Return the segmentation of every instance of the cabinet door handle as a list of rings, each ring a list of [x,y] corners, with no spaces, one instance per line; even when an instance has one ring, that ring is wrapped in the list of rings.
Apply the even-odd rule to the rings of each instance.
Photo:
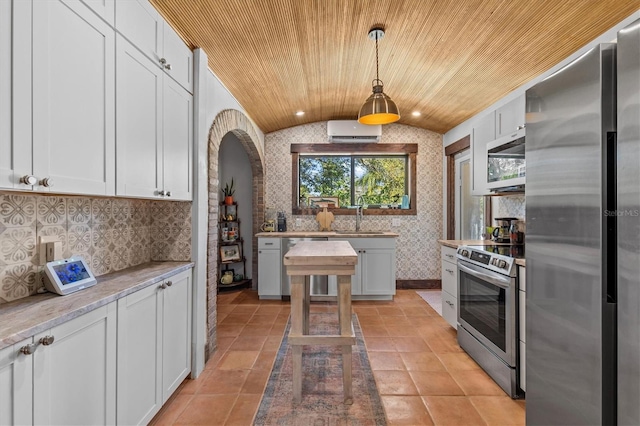
[[[38,183],[38,179],[35,176],[31,175],[26,175],[20,178],[20,183],[21,183],[32,186],[37,184]]]
[[[166,194],[167,197],[171,197],[171,191],[167,191]]]
[[[48,187],[52,187],[53,185],[53,179],[49,177],[48,177],[41,179],[39,183],[41,186]]]
[[[450,254],[446,254],[446,256],[452,259],[454,258],[454,256]]]
[[[168,281],[167,280],[166,285],[170,287],[170,285],[171,287],[173,283],[172,282],[172,281]]]
[[[167,60],[164,58],[160,58],[159,61],[163,68],[168,69],[166,70],[171,70],[171,64],[167,63]]]
[[[446,302],[449,306],[453,307],[455,305],[453,303],[447,300]]]
[[[40,339],[39,341],[42,345],[47,346],[51,345],[54,341],[54,339],[55,339],[53,335],[48,335],[50,336],[45,336]]]
[[[260,254],[263,252],[260,250],[257,252]]]
[[[263,243],[266,245],[272,245],[275,243]]]
[[[158,192],[157,190],[157,195],[162,196],[163,196],[165,195],[165,191],[163,190],[159,190]]]
[[[162,289],[166,289],[167,287],[168,286],[164,283],[163,282],[160,286],[159,284],[159,288]]]
[[[445,268],[446,272],[450,272],[448,273],[452,274],[455,272],[453,270],[447,268],[446,270]]]
[[[38,344],[34,343],[30,344],[28,344],[20,348],[19,352],[25,355],[30,355],[34,353],[38,346]]]

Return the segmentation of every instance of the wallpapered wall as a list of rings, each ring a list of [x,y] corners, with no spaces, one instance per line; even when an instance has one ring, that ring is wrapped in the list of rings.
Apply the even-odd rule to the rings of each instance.
[[[396,232],[400,235],[397,239],[397,279],[440,279],[440,247],[436,240],[442,236],[442,169],[443,147],[441,135],[430,131],[400,124],[383,125],[381,143],[418,143],[417,166],[417,216],[364,216],[361,230],[384,230]],[[290,145],[294,143],[327,143],[326,122],[318,122],[286,129],[265,135],[265,205],[267,209],[286,212],[288,230],[317,231],[318,226],[314,216],[291,216],[291,162]],[[355,230],[355,216],[337,216],[331,228],[337,230]],[[401,226],[392,227],[392,218],[400,218]],[[301,219],[301,225],[296,225],[296,218]]]
[[[39,250],[37,243],[39,236],[57,236],[62,242],[62,253],[65,258],[78,255],[84,257],[97,276],[147,262],[168,260],[191,261],[191,203],[107,198],[70,197],[9,193],[1,193],[0,198],[0,304],[25,297],[35,293],[42,286],[41,275],[43,267],[39,265]]]

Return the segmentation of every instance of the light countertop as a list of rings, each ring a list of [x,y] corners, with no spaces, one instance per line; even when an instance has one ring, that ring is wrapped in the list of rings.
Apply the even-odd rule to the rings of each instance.
[[[65,296],[61,296],[50,292],[35,295],[0,305],[0,350],[28,338],[36,334],[80,316],[134,292],[161,281],[175,274],[193,268],[194,262],[150,262],[105,275],[97,277],[97,284],[89,288]]]
[[[316,237],[345,238],[387,238],[398,237],[400,234],[384,231],[376,232],[378,231],[287,231],[285,232],[261,232],[254,235],[257,237],[288,238],[290,237],[295,238],[303,238],[307,237],[311,238]]]

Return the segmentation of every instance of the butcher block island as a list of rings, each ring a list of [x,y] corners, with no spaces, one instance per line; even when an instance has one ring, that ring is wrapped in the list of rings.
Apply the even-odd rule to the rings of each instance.
[[[286,267],[286,274],[291,276],[291,329],[289,335],[289,342],[292,347],[293,355],[293,388],[294,402],[300,403],[301,399],[302,379],[302,350],[304,345],[341,345],[342,355],[344,401],[347,405],[352,403],[352,379],[351,375],[352,347],[355,342],[355,334],[351,320],[351,276],[355,274],[358,255],[347,241],[305,241],[299,243],[284,255],[284,263]],[[338,305],[339,327],[340,335],[309,335],[310,281],[304,278],[309,275],[336,275],[338,283]]]
[[[288,251],[301,242],[309,241],[318,242],[348,242],[358,257],[354,275],[351,278],[351,296],[353,300],[393,300],[396,290],[396,233],[384,231],[290,231],[288,232],[263,232],[256,234],[258,238],[258,291],[260,299],[288,299],[291,295],[291,280],[286,271],[284,256]],[[337,274],[328,275],[312,275],[308,278],[311,283],[311,297],[335,299],[338,295]]]

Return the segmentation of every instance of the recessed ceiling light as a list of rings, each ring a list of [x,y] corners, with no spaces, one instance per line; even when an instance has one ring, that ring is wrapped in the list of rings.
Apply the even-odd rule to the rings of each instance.
[[[294,114],[297,116],[302,116],[306,113],[303,111],[298,111]]]
[[[421,115],[422,114],[418,111],[413,111],[412,114],[414,117],[417,117]]]

